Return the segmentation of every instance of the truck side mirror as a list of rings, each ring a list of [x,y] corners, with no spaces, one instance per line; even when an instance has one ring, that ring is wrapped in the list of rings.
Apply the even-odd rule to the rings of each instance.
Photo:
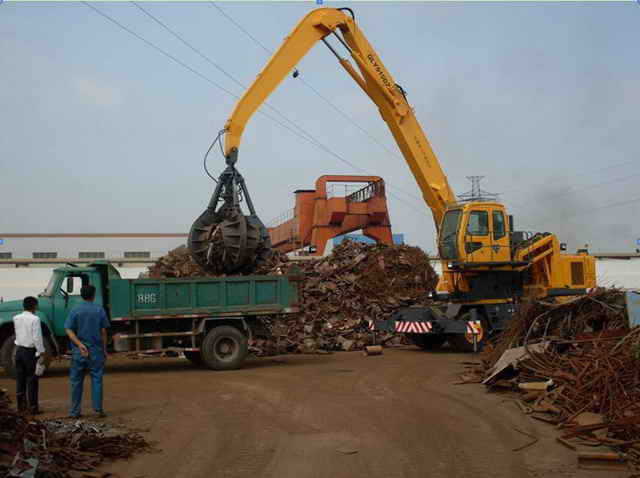
[[[560,243],[560,250],[562,251],[566,251],[567,249],[567,244],[565,243]]]
[[[68,294],[72,294],[73,292],[73,277],[69,276],[71,277],[67,277],[66,288],[66,290]]]

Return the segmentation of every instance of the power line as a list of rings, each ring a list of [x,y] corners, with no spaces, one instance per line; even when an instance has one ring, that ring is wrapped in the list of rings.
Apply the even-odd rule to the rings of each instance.
[[[136,2],[132,2],[136,7],[161,26],[173,36],[186,46],[193,51],[242,88],[247,89],[245,85],[215,62],[201,51],[195,47],[175,31]],[[290,120],[281,112],[270,104],[265,102],[265,105],[297,129],[318,147],[327,152],[356,170],[366,174],[365,170],[354,165],[330,150],[318,140],[300,126]],[[231,21],[254,41],[258,43],[265,51],[269,52],[271,51],[254,37],[238,23],[236,22],[216,5],[211,3],[227,18]],[[345,113],[340,110],[310,85],[306,83],[305,84],[343,115],[348,118]],[[390,184],[389,186],[402,192],[414,199],[418,200],[420,199]],[[363,132],[368,133],[356,124]],[[421,214],[424,211],[420,210]]]
[[[552,200],[570,194],[574,194],[583,191],[596,188],[598,187],[617,183],[640,177],[640,173],[629,175],[623,177],[619,177],[612,180],[605,181],[598,183],[589,185],[579,188],[575,189],[571,189],[560,193],[551,195],[546,195],[538,199],[543,201]],[[510,201],[511,204],[519,208],[524,210],[531,209],[531,204],[524,204],[516,202]]]
[[[176,57],[142,36],[107,14],[94,5],[84,1],[82,3],[104,18],[133,36],[179,65],[215,87],[223,91],[238,100],[239,96],[229,90],[180,60]],[[314,145],[355,170],[366,174],[366,171],[347,160],[324,145],[303,129],[299,128],[306,136],[290,128],[276,118],[263,111],[258,110],[258,112],[275,122],[300,138]],[[427,215],[425,211],[406,201],[399,197],[395,196],[396,199],[408,206],[412,209],[422,214]]]
[[[342,117],[353,125],[369,138],[381,147],[388,153],[397,158],[401,158],[397,153],[386,146],[362,127],[352,118],[348,115],[310,84],[300,77],[300,81],[334,110]],[[241,31],[268,54],[273,55],[273,51],[267,47],[232,17],[225,12],[220,6],[213,2],[208,3],[215,8]],[[589,189],[603,185],[614,183],[621,180],[626,180],[638,176],[638,174],[624,178],[620,178],[612,181],[604,182],[582,188],[551,196],[546,198],[554,198],[582,190]],[[610,165],[593,171],[574,174],[573,177],[578,177],[599,172],[634,163],[636,161],[627,161],[614,165]],[[501,194],[513,192],[522,192],[522,189],[510,189]],[[401,190],[399,190],[408,196],[418,199],[414,196]],[[553,179],[546,183],[559,181],[561,179]],[[603,206],[602,208],[612,207],[616,204],[609,206]],[[518,205],[522,208],[524,206]]]
[[[169,27],[167,25],[152,14],[146,9],[141,6],[137,1],[133,1],[132,4],[155,22],[164,28],[169,33],[215,68],[224,75],[239,86],[244,89],[245,86],[209,57],[196,48],[175,31]]]
[[[590,175],[599,172],[606,171],[611,169],[620,167],[625,166],[631,164],[635,164],[638,162],[635,160],[632,160],[607,166],[593,170],[576,173],[572,174],[572,178],[581,177],[586,175]],[[499,194],[508,194],[512,192],[517,192],[521,193],[524,192],[522,188],[513,188],[502,192]],[[544,182],[545,186],[546,184],[558,182],[564,180],[564,178],[553,178]]]
[[[240,97],[231,91],[211,79],[197,70],[191,67],[160,47],[138,34],[102,11],[94,5],[84,1],[81,2],[101,16],[135,37],[189,71],[210,84],[238,100]],[[304,136],[300,133],[292,129],[274,117],[263,111],[258,110],[258,113],[270,119],[300,138],[314,144],[313,140]]]
[[[270,55],[274,52],[268,48],[259,40],[255,37],[253,35],[234,19],[218,6],[215,2],[212,1],[208,3],[215,8],[226,18],[232,23],[255,43],[261,47],[264,51]]]
[[[246,90],[246,86],[209,57],[186,40],[179,34],[136,2],[132,2],[135,6],[150,18],[157,23],[178,40],[242,88]],[[351,167],[357,171],[367,174],[365,170],[356,166],[330,150],[318,140],[300,126],[290,120],[281,112],[270,104],[265,102],[264,104],[307,137],[309,141]],[[211,4],[221,12],[254,41],[258,43],[265,51],[270,52],[267,47],[262,44],[239,24],[224,12],[216,4]],[[344,113],[326,98],[320,94],[317,90],[307,83],[305,83],[308,87],[332,106],[339,112],[348,119],[345,113]],[[401,189],[389,184],[389,186],[417,200],[421,200],[415,196],[405,192]],[[366,135],[367,132],[354,122]],[[423,213],[422,209],[418,210]],[[376,139],[371,136],[376,142]],[[396,196],[396,199],[401,199]]]
[[[569,219],[574,217],[592,213],[596,211],[602,210],[614,207],[618,207],[636,203],[640,201],[640,197],[632,199],[621,201],[611,203],[600,206],[594,207],[562,216],[562,219]],[[559,218],[559,215],[554,215],[535,222],[541,223],[545,223]]]
[[[344,119],[353,125],[375,143],[382,148],[389,154],[404,161],[404,157],[398,154],[379,140],[365,129],[355,120],[336,105],[329,99],[303,78],[299,76],[299,80],[317,96],[333,109]],[[219,12],[242,32],[269,55],[273,55],[275,52],[266,46],[248,30],[232,17],[228,14],[218,5],[212,1],[208,3]],[[421,200],[420,198],[401,189],[390,185],[394,189],[415,200]]]
[[[563,219],[571,218],[582,215],[591,213],[595,211],[631,204],[638,202],[640,202],[640,197],[633,199],[622,201],[612,203],[580,211],[567,215],[562,216]],[[546,218],[543,222],[557,218],[557,216],[551,216]]]
[[[99,15],[111,22],[157,51],[170,59],[174,62],[191,72],[205,81],[235,98],[240,98],[232,92],[183,62],[174,56],[138,34],[102,11],[94,5],[85,1],[81,2],[86,6],[91,9]]]
[[[620,177],[610,180],[594,184],[589,185],[575,189],[570,189],[564,192],[544,197],[543,200],[553,199],[567,195],[591,189],[602,186],[607,185],[613,184],[625,181],[635,178],[640,177],[640,173],[635,173],[637,174],[628,175],[624,177]]]
[[[94,6],[86,2],[81,2],[98,14],[168,58],[213,86],[223,91],[238,100],[239,96],[229,90],[208,77],[150,41],[143,37]],[[270,115],[262,111],[257,111],[300,138],[316,146],[352,168],[365,174],[367,172],[360,168],[353,163],[345,159],[324,145],[300,128],[303,133],[310,137],[303,136],[278,120]],[[640,198],[616,202],[582,211],[577,212],[563,217],[569,218],[608,208],[622,206],[633,203],[640,202]],[[134,2],[137,7],[146,13],[160,24],[182,42],[204,58],[210,63],[215,66],[217,64],[193,47],[167,26],[155,18]],[[635,161],[628,161],[626,162],[575,175],[580,176],[609,169],[626,165]],[[624,178],[618,178],[614,181],[610,181],[588,186],[589,188],[611,183],[637,176],[639,175],[635,175]],[[419,210],[413,205],[396,196],[396,199],[422,214],[426,214],[423,210]],[[218,65],[217,69],[224,73],[235,82],[238,82],[234,78]],[[268,51],[262,44],[250,35],[263,48]],[[238,24],[237,27],[244,31]],[[218,9],[217,5],[213,5]]]
[[[300,76],[299,77],[299,81],[300,81],[326,103],[346,120],[352,124],[372,141],[382,148],[389,154],[396,158],[405,161],[404,157],[398,154],[362,127],[353,119],[321,93],[314,87]],[[412,199],[421,200],[417,196],[402,190],[399,191]]]
[[[146,9],[134,1],[133,4],[141,11],[164,29],[175,38],[194,52],[232,81],[243,89],[246,89],[246,86],[209,57],[186,40],[179,34],[159,19]],[[301,130],[297,124],[286,117],[286,116],[273,106],[266,101],[264,105],[279,116],[293,127],[299,130]],[[303,130],[301,134],[305,134]]]

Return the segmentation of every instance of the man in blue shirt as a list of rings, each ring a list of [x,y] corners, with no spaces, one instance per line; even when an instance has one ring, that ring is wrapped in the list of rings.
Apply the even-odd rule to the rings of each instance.
[[[107,334],[106,330],[110,325],[104,308],[93,303],[95,298],[96,288],[91,285],[83,285],[81,289],[81,296],[85,302],[73,309],[67,318],[64,325],[66,333],[71,342],[72,350],[72,361],[70,375],[72,393],[70,417],[75,418],[80,417],[84,377],[88,371],[91,376],[91,385],[92,405],[97,417],[102,418],[106,416],[103,409],[103,380],[104,366],[107,356]]]

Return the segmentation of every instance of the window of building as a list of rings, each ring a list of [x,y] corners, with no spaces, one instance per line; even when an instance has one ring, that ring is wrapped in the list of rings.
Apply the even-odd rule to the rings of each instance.
[[[58,253],[56,252],[33,252],[32,254],[32,258],[37,259],[54,259],[58,257]]]
[[[469,217],[467,229],[467,233],[470,235],[488,235],[489,229],[489,220],[487,211],[471,211]]]
[[[125,251],[124,254],[124,258],[150,258],[151,254],[149,251]]]
[[[82,259],[101,259],[105,258],[105,252],[93,251],[88,251],[84,252],[79,252],[79,258]]]
[[[0,259],[12,259],[12,253],[10,252],[0,252]]]

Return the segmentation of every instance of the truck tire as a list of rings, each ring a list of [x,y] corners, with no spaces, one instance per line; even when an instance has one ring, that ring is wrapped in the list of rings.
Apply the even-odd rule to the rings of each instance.
[[[447,336],[443,334],[407,334],[412,343],[417,346],[425,350],[435,350],[440,348],[447,341]]]
[[[4,369],[5,371],[10,377],[15,378],[16,374],[15,363],[15,334],[10,334],[5,340],[0,347],[0,364]]]
[[[16,374],[15,363],[15,333],[6,338],[4,342],[0,347],[0,367],[3,367],[6,372],[10,377],[15,378]],[[46,376],[46,372],[50,365],[55,351],[55,347],[49,338],[46,337],[42,339],[47,352],[46,356],[45,367],[46,367],[44,376]]]
[[[239,368],[246,358],[248,351],[248,344],[247,337],[239,330],[235,327],[222,325],[212,328],[204,338],[200,351],[202,359],[207,367],[214,370],[231,370]]]
[[[204,362],[202,358],[201,353],[196,351],[184,351],[184,355],[186,359],[190,361],[193,364],[199,366],[203,366]]]

